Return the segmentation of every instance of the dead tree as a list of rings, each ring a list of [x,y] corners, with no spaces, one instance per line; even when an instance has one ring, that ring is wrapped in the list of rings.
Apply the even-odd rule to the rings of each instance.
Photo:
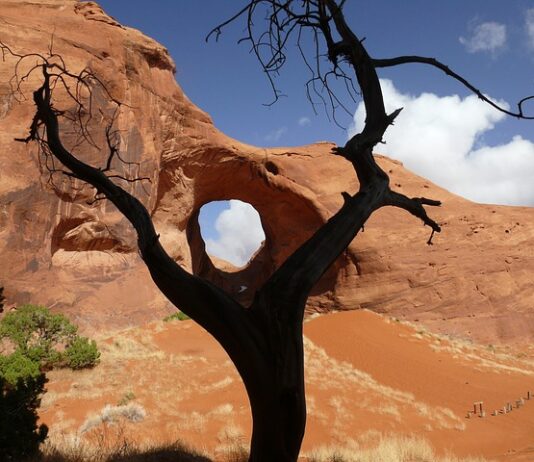
[[[315,60],[306,62],[313,74],[307,86],[311,97],[324,95],[334,110],[343,105],[329,84],[331,77],[345,82],[350,91],[359,86],[367,113],[364,129],[349,140],[345,146],[334,149],[333,154],[342,156],[352,165],[359,181],[359,190],[354,196],[342,191],[344,205],[280,266],[257,291],[250,307],[244,307],[228,294],[208,281],[187,272],[170,257],[162,246],[149,214],[143,204],[119,185],[118,180],[139,181],[143,178],[127,178],[111,171],[112,161],[120,155],[117,145],[113,140],[113,117],[109,119],[105,166],[98,168],[81,161],[62,143],[59,124],[68,115],[54,107],[53,93],[60,88],[69,93],[79,109],[69,120],[79,126],[82,137],[90,140],[90,134],[84,131],[84,118],[92,108],[80,95],[90,100],[94,86],[106,87],[90,70],[77,74],[70,73],[61,57],[33,55],[39,62],[29,71],[42,73],[42,85],[32,94],[36,109],[29,135],[19,141],[38,143],[52,174],[61,173],[89,184],[96,189],[96,199],[107,198],[130,221],[137,233],[139,251],[156,285],[172,303],[212,334],[230,356],[243,380],[249,397],[253,420],[250,461],[293,462],[297,460],[305,430],[306,414],[302,328],[306,301],[313,286],[356,236],[372,213],[385,206],[394,206],[405,210],[430,227],[432,235],[441,227],[427,215],[424,206],[440,206],[440,201],[423,198],[410,198],[391,189],[388,176],[376,163],[372,153],[375,145],[381,141],[385,131],[401,112],[401,107],[387,115],[376,68],[408,63],[421,63],[437,67],[473,91],[484,101],[513,116],[524,118],[522,106],[530,97],[520,101],[516,113],[497,106],[468,82],[436,60],[412,55],[380,60],[370,57],[363,44],[346,22],[342,12],[344,0],[255,0],[211,32],[217,36],[225,26],[245,16],[247,37],[268,76],[278,71],[285,61],[284,49],[288,41],[295,36],[300,46],[303,31],[311,32]],[[28,55],[18,55],[4,44],[1,49],[23,61]],[[325,74],[322,69],[322,49],[330,66]],[[256,36],[254,24],[268,25]],[[258,12],[262,14],[262,23],[254,20]]]

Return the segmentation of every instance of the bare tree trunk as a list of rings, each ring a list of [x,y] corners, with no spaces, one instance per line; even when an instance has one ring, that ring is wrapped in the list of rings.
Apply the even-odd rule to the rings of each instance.
[[[306,420],[306,410],[302,342],[302,337],[291,332],[291,338],[287,338],[285,352],[278,359],[282,358],[283,362],[278,361],[276,357],[266,358],[266,362],[262,368],[261,382],[258,389],[247,389],[251,406],[253,421],[253,428],[250,451],[250,461],[257,462],[279,461],[284,462],[293,462],[297,460],[305,430]]]
[[[250,396],[253,420],[253,430],[250,449],[250,462],[268,462],[272,461],[289,462],[295,462],[298,458],[305,429],[306,419],[305,391],[303,383],[300,389],[275,387],[266,397],[255,394]]]

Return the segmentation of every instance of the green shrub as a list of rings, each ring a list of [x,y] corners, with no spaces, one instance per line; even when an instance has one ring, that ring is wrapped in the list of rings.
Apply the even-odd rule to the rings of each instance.
[[[0,322],[0,338],[8,338],[25,355],[41,362],[44,367],[59,360],[56,349],[59,344],[68,345],[77,337],[77,327],[71,323],[66,317],[60,314],[52,314],[46,307],[33,305],[24,305],[8,313]]]
[[[177,320],[182,321],[191,319],[190,318],[190,317],[184,313],[180,311],[178,311],[168,316],[163,319],[164,322],[168,322],[170,321]]]
[[[53,314],[44,306],[24,305],[7,314],[0,321],[0,340],[7,339],[15,351],[8,355],[0,355],[0,460],[5,461],[20,461],[35,455],[47,435],[48,430],[45,425],[37,425],[38,418],[37,411],[46,380],[43,370],[55,367],[67,367],[77,369],[94,366],[98,361],[100,355],[95,342],[77,334],[77,327],[61,314]]]
[[[20,353],[31,360],[39,363],[42,369],[49,369],[60,366],[66,366],[75,369],[94,366],[98,361],[100,355],[95,342],[77,334],[77,327],[68,320],[64,315],[51,313],[46,307],[33,305],[24,305],[9,313],[0,321],[0,337],[9,339]]]
[[[64,355],[66,366],[72,369],[79,369],[92,367],[98,363],[100,356],[95,340],[90,340],[85,337],[77,337],[65,350]]]
[[[20,383],[25,383],[38,378],[42,374],[40,368],[39,362],[31,359],[26,356],[19,350],[9,355],[0,355],[0,376],[5,382],[7,384],[13,387]]]

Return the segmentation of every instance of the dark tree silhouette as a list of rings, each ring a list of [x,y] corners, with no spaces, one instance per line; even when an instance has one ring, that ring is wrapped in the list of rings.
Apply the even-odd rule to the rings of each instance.
[[[399,114],[401,107],[387,115],[376,68],[410,63],[421,63],[436,67],[461,83],[498,110],[520,118],[529,118],[523,114],[523,105],[530,97],[519,102],[516,113],[496,105],[465,79],[434,59],[414,56],[380,59],[370,57],[362,42],[346,23],[342,10],[345,0],[256,0],[250,2],[234,16],[211,32],[218,37],[224,27],[244,17],[247,29],[246,37],[272,84],[276,100],[279,95],[272,78],[286,61],[285,49],[290,40],[295,39],[313,76],[307,83],[308,94],[313,103],[329,104],[333,112],[344,107],[343,101],[332,89],[331,83],[334,79],[345,83],[350,95],[356,97],[355,88],[359,88],[367,113],[364,129],[348,141],[345,146],[335,148],[332,153],[343,157],[354,167],[361,188],[354,196],[342,191],[345,204],[280,266],[257,291],[250,307],[244,307],[225,292],[211,283],[184,270],[163,249],[149,214],[143,204],[120,186],[117,180],[143,181],[113,173],[112,161],[120,156],[113,129],[114,115],[110,116],[106,133],[107,145],[105,166],[98,168],[81,161],[63,144],[60,134],[60,121],[66,118],[77,126],[82,137],[91,142],[91,134],[85,130],[87,113],[91,110],[91,96],[96,87],[105,92],[105,86],[89,69],[77,74],[71,74],[62,58],[51,53],[47,56],[30,55],[39,62],[29,72],[42,72],[42,84],[33,94],[36,110],[28,136],[19,141],[38,143],[51,175],[59,172],[92,185],[96,191],[95,200],[107,197],[130,222],[137,232],[140,253],[156,285],[170,301],[214,336],[230,356],[243,380],[249,397],[253,420],[250,461],[293,462],[297,460],[305,429],[306,415],[302,326],[306,301],[313,286],[356,236],[372,213],[383,206],[394,206],[406,210],[431,228],[431,237],[441,227],[427,215],[424,206],[440,206],[440,201],[424,198],[411,198],[390,189],[388,176],[374,161],[372,150]],[[67,114],[54,108],[53,94],[60,88],[70,96],[80,110]],[[3,51],[23,60],[29,55],[18,55],[2,44]],[[305,34],[311,34],[308,45],[303,44]],[[119,109],[121,104],[106,95]],[[305,51],[311,48],[311,58]]]
[[[0,454],[3,461],[16,462],[35,456],[41,443],[45,440],[49,428],[43,424],[38,424],[39,417],[37,411],[40,405],[41,397],[45,390],[44,386],[47,380],[43,373],[35,377],[21,377],[15,383],[11,383],[0,374]]]

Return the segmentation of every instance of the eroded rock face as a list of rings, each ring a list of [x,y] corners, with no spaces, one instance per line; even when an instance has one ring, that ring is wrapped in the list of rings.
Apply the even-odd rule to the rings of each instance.
[[[164,47],[135,30],[121,26],[95,3],[70,0],[0,1],[0,39],[19,53],[46,52],[54,32],[53,51],[63,56],[72,71],[90,67],[106,85],[113,97],[127,104],[117,121],[123,157],[136,165],[138,174],[152,180],[127,185],[149,209],[166,250],[184,267],[215,282],[247,303],[258,285],[342,205],[341,191],[356,192],[358,184],[346,161],[330,154],[332,144],[323,143],[297,148],[259,149],[226,137],[214,127],[209,117],[189,101],[174,80],[174,64]],[[426,245],[430,230],[402,211],[386,208],[374,214],[363,231],[316,287],[307,307],[309,311],[368,308],[403,318],[420,321],[434,329],[488,341],[532,338],[534,331],[534,287],[531,274],[534,267],[534,217],[531,209],[478,205],[462,199],[405,170],[400,163],[379,156],[380,165],[390,173],[392,183],[402,193],[441,199],[444,207],[430,212],[445,228],[430,247]],[[10,303],[34,302],[49,305],[70,315],[87,330],[118,328],[161,317],[172,308],[155,287],[137,254],[135,236],[127,221],[105,201],[92,202],[92,191],[56,175],[53,182],[38,160],[36,147],[12,141],[26,135],[34,109],[29,101],[17,102],[8,83],[14,72],[14,60],[8,59],[0,64],[0,278]],[[206,254],[198,225],[198,212],[203,203],[236,198],[252,204],[260,214],[267,239],[247,268],[218,270]],[[103,161],[99,151],[83,145],[78,154],[97,166]],[[98,123],[91,126],[97,145],[105,139]],[[65,144],[74,143],[73,134],[64,129]],[[105,111],[108,104],[104,94],[97,101]],[[37,88],[38,80],[29,81],[27,88]]]

